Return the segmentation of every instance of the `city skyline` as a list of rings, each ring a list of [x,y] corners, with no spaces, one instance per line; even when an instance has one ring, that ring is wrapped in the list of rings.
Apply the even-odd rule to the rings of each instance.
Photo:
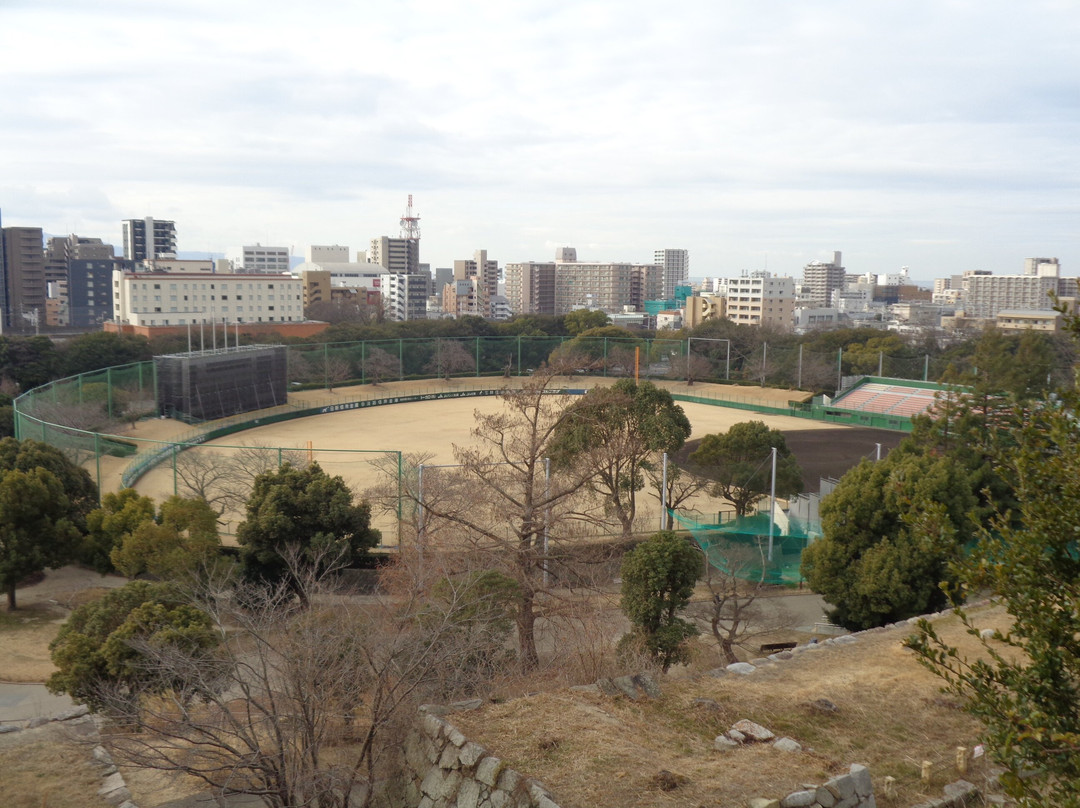
[[[245,244],[281,245],[301,255],[309,244],[347,244],[355,254],[378,236],[395,236],[410,192],[422,221],[421,261],[443,267],[483,249],[501,263],[551,260],[557,247],[573,245],[584,260],[643,262],[664,247],[689,250],[691,277],[731,276],[762,269],[799,278],[804,265],[842,250],[849,273],[889,273],[907,265],[918,283],[972,269],[1018,274],[1026,256],[1058,256],[1069,275],[1080,247],[1077,70],[1080,8],[1065,2],[912,3],[893,8],[850,2],[815,2],[769,9],[749,2],[683,4],[677,16],[655,4],[602,2],[438,5],[352,9],[316,2],[302,8],[180,0],[151,7],[113,0],[89,8],[74,2],[39,4],[17,0],[0,7],[0,84],[9,112],[0,122],[0,202],[5,226],[41,226],[47,233],[98,236],[120,248],[120,221],[148,216],[175,221],[180,252],[230,253]]]

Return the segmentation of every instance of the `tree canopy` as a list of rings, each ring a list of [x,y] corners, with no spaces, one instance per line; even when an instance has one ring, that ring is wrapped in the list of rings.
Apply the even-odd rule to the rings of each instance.
[[[23,471],[30,471],[40,468],[48,469],[58,479],[73,510],[73,518],[77,527],[83,528],[85,516],[98,505],[98,491],[97,486],[87,471],[69,460],[62,451],[45,443],[27,439],[19,441],[13,438],[0,439],[0,471],[15,469]]]
[[[211,629],[211,621],[205,613],[185,603],[166,585],[134,581],[120,588],[111,590],[97,600],[76,608],[50,645],[51,656],[58,669],[47,682],[48,690],[66,694],[97,709],[108,699],[108,694],[121,690],[136,699],[146,682],[160,682],[160,670],[142,668],[139,643],[145,643],[160,650],[170,646],[186,652],[207,651],[217,645],[218,637]]]
[[[549,447],[549,456],[558,469],[582,464],[590,470],[589,486],[605,500],[604,515],[616,517],[624,534],[631,534],[636,516],[636,493],[645,486],[645,471],[656,463],[660,453],[678,451],[691,433],[691,425],[682,408],[676,404],[668,391],[649,382],[637,384],[632,379],[621,379],[610,387],[593,388],[570,407],[555,433]]]
[[[1018,436],[1020,445],[1005,456],[1006,472],[1015,483],[1019,519],[1001,512],[979,532],[979,540],[969,558],[954,563],[949,590],[960,601],[967,592],[987,592],[1001,602],[1012,619],[1011,627],[986,639],[977,628],[977,616],[961,608],[957,611],[969,633],[981,640],[982,650],[976,657],[969,657],[939,638],[930,622],[920,621],[919,634],[908,642],[923,664],[944,680],[947,689],[964,699],[964,709],[982,721],[987,748],[1007,770],[1001,781],[1021,806],[1080,806],[1080,648],[1076,642],[1080,634],[1080,544],[1075,516],[1080,510],[1080,438],[1074,405],[1061,409],[1042,407],[1028,414],[1027,423]]]
[[[686,641],[698,633],[695,625],[679,616],[688,604],[703,567],[703,554],[686,539],[670,531],[660,531],[625,555],[622,565],[621,607],[632,624],[631,642],[636,642],[667,671],[670,665],[687,660]]]
[[[237,539],[242,548],[241,561],[247,575],[257,580],[280,581],[289,579],[289,558],[295,555],[295,561],[317,568],[320,563],[353,564],[380,541],[380,532],[370,526],[370,506],[365,502],[354,503],[352,491],[341,477],[327,475],[316,462],[304,468],[296,468],[286,462],[280,469],[261,474],[255,480],[253,491],[246,507],[246,518],[237,528]]]
[[[24,579],[49,567],[60,566],[68,560],[79,534],[73,520],[72,506],[59,479],[46,468],[37,468],[30,471],[10,470],[0,472],[0,583],[6,591],[9,611],[16,608],[16,586]]]
[[[949,563],[957,559],[964,543],[973,535],[968,515],[977,503],[967,473],[948,458],[896,450],[879,462],[866,460],[843,476],[833,492],[824,498],[820,507],[823,537],[803,550],[802,571],[811,588],[833,606],[830,618],[848,629],[861,630],[940,609],[947,601],[939,585],[950,578]]]
[[[739,517],[748,515],[753,504],[771,491],[771,469],[770,456],[773,448],[777,450],[776,495],[783,497],[802,491],[802,473],[781,432],[777,429],[771,429],[759,420],[734,424],[726,433],[706,435],[695,451],[690,454],[689,460],[702,475],[715,481],[714,494],[730,501]]]

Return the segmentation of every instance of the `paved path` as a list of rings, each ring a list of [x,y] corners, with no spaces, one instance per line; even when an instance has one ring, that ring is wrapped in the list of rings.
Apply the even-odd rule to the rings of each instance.
[[[0,723],[26,720],[38,717],[50,717],[70,709],[75,705],[68,695],[51,695],[42,684],[24,683],[0,683]]]

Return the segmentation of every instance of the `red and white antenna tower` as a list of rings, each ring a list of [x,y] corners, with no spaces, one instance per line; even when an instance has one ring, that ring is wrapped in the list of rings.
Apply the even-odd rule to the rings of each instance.
[[[405,212],[400,219],[400,236],[415,242],[418,242],[420,238],[419,216],[414,215],[413,208],[413,199],[412,194],[408,194],[408,204]]]

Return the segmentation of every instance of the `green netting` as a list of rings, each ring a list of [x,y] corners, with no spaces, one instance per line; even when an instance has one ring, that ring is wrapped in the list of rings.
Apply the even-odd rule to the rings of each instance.
[[[685,513],[670,511],[674,526],[689,531],[704,553],[709,564],[727,574],[752,582],[763,581],[775,585],[800,583],[802,579],[800,568],[803,549],[820,534],[818,527],[779,515],[773,530],[770,559],[769,515],[765,514],[733,518],[727,522],[711,523],[702,522]]]

